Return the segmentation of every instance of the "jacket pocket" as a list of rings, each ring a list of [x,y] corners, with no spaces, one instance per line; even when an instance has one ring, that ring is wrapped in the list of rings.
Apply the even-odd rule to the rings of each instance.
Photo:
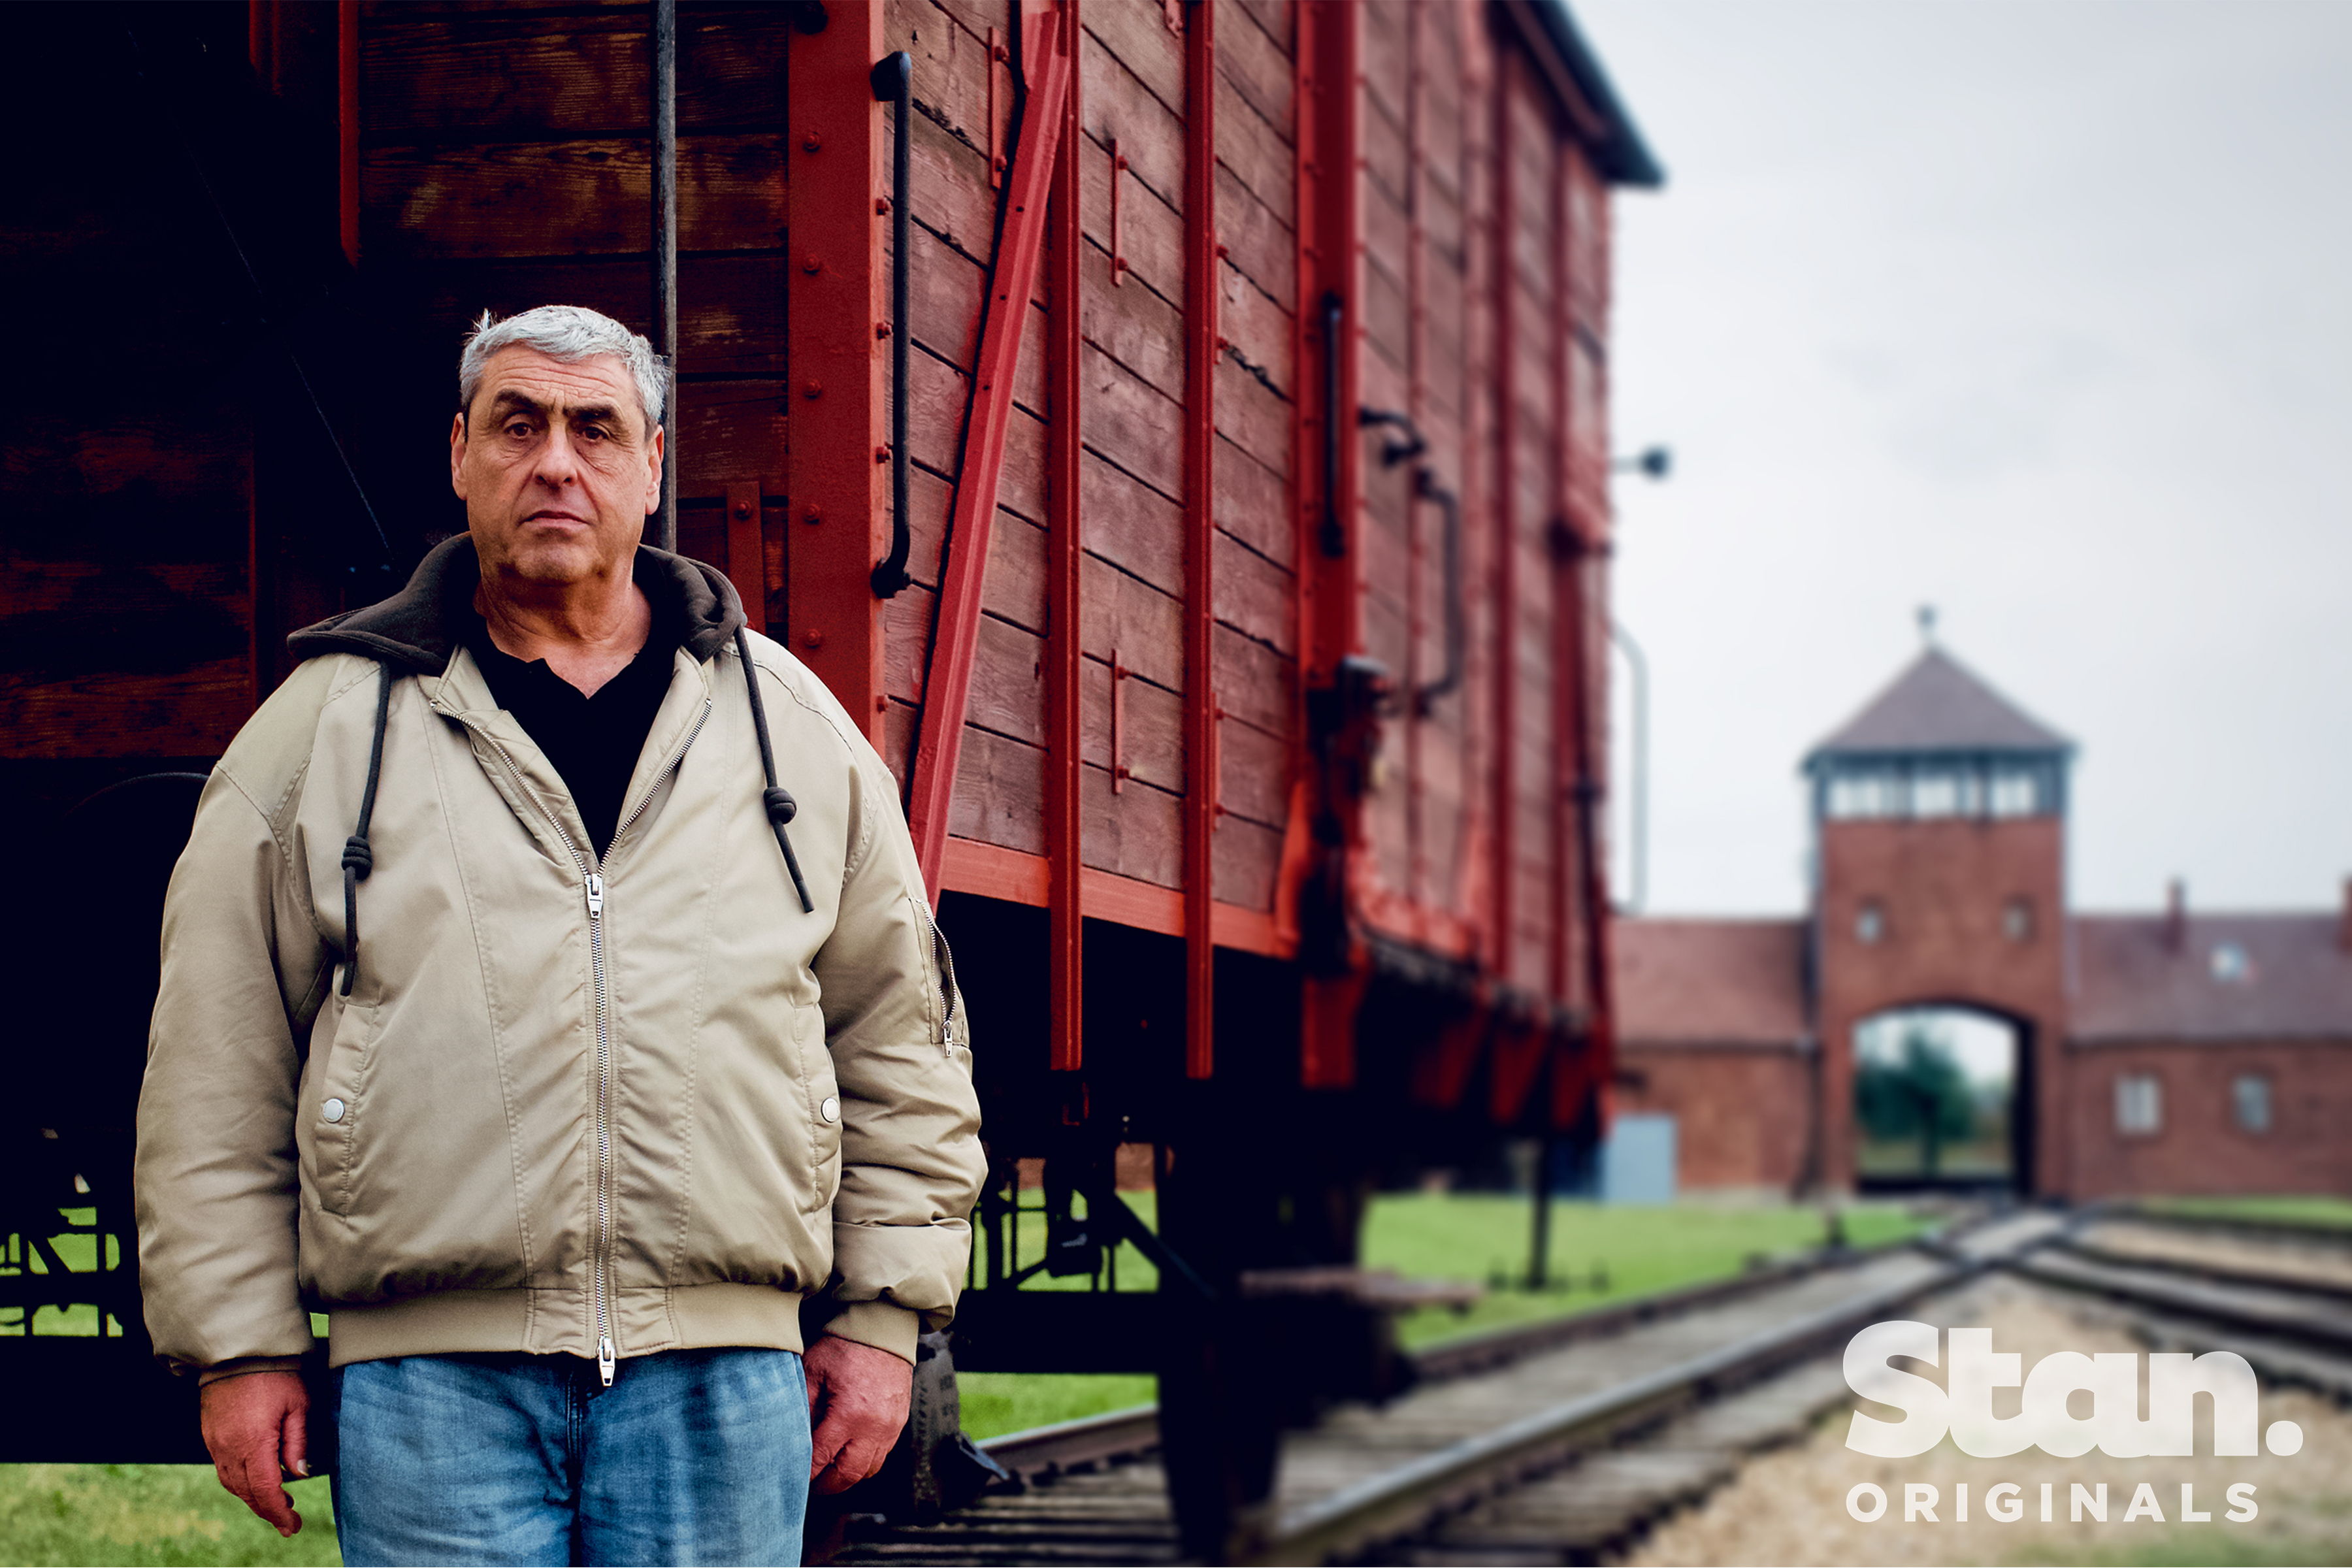
[[[924,900],[910,894],[908,900],[915,910],[927,951],[923,966],[931,1040],[944,1051],[951,1055],[958,1047],[968,1044],[969,1037],[950,947]]]
[[[800,1079],[807,1101],[810,1150],[810,1171],[803,1213],[817,1213],[829,1207],[835,1199],[841,1172],[843,1111],[840,1090],[830,1051],[825,1048],[824,1017],[817,1007],[794,1006],[793,1026],[796,1050],[805,1068]]]
[[[302,1177],[324,1212],[342,1217],[350,1215],[361,1127],[364,1118],[363,1088],[372,1048],[380,1026],[380,1005],[352,1003],[342,1005],[334,1016],[334,1032],[311,1082],[304,1086],[297,1115],[308,1152]]]

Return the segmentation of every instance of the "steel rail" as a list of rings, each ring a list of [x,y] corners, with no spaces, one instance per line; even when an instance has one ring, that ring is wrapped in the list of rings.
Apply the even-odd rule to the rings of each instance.
[[[2352,1280],[2333,1280],[2281,1269],[2253,1268],[2198,1258],[2135,1253],[2076,1236],[2065,1241],[2062,1250],[2096,1265],[2112,1268],[2160,1269],[2187,1274],[2218,1284],[2278,1291],[2332,1300],[2352,1307]]]
[[[1492,1371],[1514,1361],[1585,1341],[1603,1338],[1667,1318],[1767,1291],[1832,1268],[1851,1267],[1887,1255],[1883,1252],[1822,1249],[1782,1260],[1761,1269],[1634,1299],[1566,1317],[1470,1334],[1429,1347],[1412,1357],[1417,1382],[1450,1382]],[[1157,1405],[1146,1405],[1013,1432],[981,1441],[980,1447],[1024,1480],[1091,1463],[1141,1455],[1158,1444]]]
[[[1948,1262],[1926,1278],[1860,1294],[1837,1305],[1765,1330],[1719,1349],[1460,1441],[1310,1504],[1282,1522],[1264,1551],[1248,1561],[1265,1563],[1316,1563],[1360,1552],[1381,1541],[1409,1533],[1433,1515],[1466,1503],[1538,1468],[1629,1431],[1715,1392],[1765,1373],[1919,1296],[1949,1289],[1990,1265],[1990,1258]]]
[[[2121,1265],[2075,1258],[2055,1253],[2011,1260],[2006,1267],[2027,1279],[2124,1302],[2208,1320],[2220,1325],[2291,1338],[2338,1352],[2352,1351],[2352,1315],[2342,1296],[2315,1295],[2267,1284],[2258,1287],[2225,1282],[2191,1264],[2149,1261]]]

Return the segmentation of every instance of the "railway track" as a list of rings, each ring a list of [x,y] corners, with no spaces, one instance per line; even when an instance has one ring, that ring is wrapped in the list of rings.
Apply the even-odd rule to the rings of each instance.
[[[1381,1409],[1346,1408],[1286,1440],[1273,1527],[1252,1560],[1273,1563],[1453,1559],[1433,1525],[1574,1458],[1607,1449],[1635,1433],[1697,1421],[1736,1441],[1739,1424],[1783,1418],[1792,1400],[1810,1410],[1823,1397],[1817,1369],[1803,1368],[1861,1327],[2053,1237],[2064,1223],[2053,1215],[2024,1214],[1976,1228],[1952,1241],[1826,1261],[1447,1348],[1425,1358],[1423,1384]],[[1150,1450],[1157,1430],[1147,1409],[1017,1435],[987,1447],[1021,1481],[929,1528],[856,1523],[833,1560],[838,1563],[1171,1563],[1180,1560],[1160,1471]],[[1605,1337],[1607,1355],[1588,1348]]]

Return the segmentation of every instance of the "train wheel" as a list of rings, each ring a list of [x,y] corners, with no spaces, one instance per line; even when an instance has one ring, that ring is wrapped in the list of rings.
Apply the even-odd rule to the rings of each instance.
[[[1182,1549],[1190,1560],[1212,1563],[1245,1561],[1271,1536],[1281,1423],[1278,1397],[1266,1363],[1266,1347],[1236,1331],[1231,1319],[1223,1315],[1172,1344],[1158,1384],[1162,1460]]]

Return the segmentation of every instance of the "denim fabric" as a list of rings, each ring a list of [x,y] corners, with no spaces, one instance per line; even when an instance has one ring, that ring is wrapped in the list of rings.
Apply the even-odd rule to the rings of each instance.
[[[611,1388],[602,1386],[594,1363],[569,1356],[513,1354],[417,1356],[352,1363],[336,1373],[338,1457],[333,1492],[343,1561],[352,1564],[607,1564],[798,1563],[812,1452],[805,1385],[799,1355],[763,1348],[666,1352],[620,1362]]]

